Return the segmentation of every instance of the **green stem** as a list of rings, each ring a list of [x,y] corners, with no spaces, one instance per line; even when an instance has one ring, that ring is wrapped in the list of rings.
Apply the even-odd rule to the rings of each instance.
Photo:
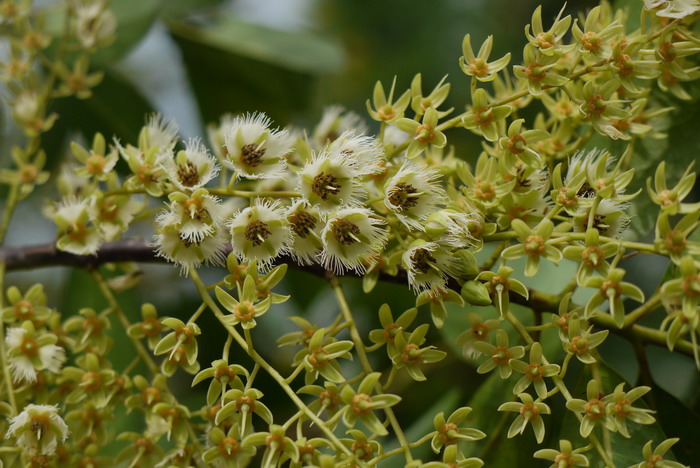
[[[13,411],[13,415],[18,415],[18,409],[15,397],[12,377],[10,373],[5,347],[5,339],[4,322],[0,319],[0,363],[3,369],[3,379],[5,383],[8,400]],[[0,261],[0,311],[4,307],[5,289],[4,285],[5,273],[5,263]]]
[[[333,276],[330,279],[330,283],[335,295],[342,314],[346,322],[350,324],[349,329],[359,360],[361,367],[366,374],[371,374],[373,370],[367,356],[364,344],[357,328],[341,285],[337,277]],[[403,449],[406,462],[411,463],[413,459],[408,442],[400,426],[392,409],[385,407],[384,411],[400,444]],[[375,387],[377,392],[382,393],[382,387],[378,381]]]
[[[209,294],[205,284],[203,283],[196,270],[192,269],[189,274],[191,279],[194,283],[201,297],[223,326],[238,344],[254,361],[258,367],[263,369],[274,379],[293,402],[304,414],[307,418],[314,422],[324,433],[327,438],[340,450],[348,456],[352,455],[348,448],[344,446],[331,430],[326,427],[321,419],[316,416],[304,403],[289,386],[282,375],[266,361],[251,347],[243,336],[232,326],[226,323],[224,314],[216,303]]]

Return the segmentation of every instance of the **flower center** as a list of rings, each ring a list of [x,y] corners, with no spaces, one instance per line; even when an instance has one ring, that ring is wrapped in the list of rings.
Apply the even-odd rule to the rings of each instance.
[[[395,337],[398,332],[402,327],[396,323],[392,323],[384,327],[383,332],[384,337],[387,343],[394,344]]]
[[[488,63],[484,60],[479,58],[474,58],[476,59],[472,59],[469,68],[470,71],[473,75],[481,77],[485,76],[489,72],[489,67]]]
[[[528,256],[533,257],[538,257],[544,252],[545,248],[545,243],[541,236],[533,235],[529,235],[526,239],[524,246],[526,252]]]
[[[585,354],[589,349],[589,344],[588,340],[581,336],[576,336],[571,339],[569,346],[569,350],[573,353],[579,355]]]
[[[262,162],[262,158],[266,151],[266,149],[254,144],[246,144],[241,149],[240,161],[246,166],[252,168],[259,166]]]
[[[556,37],[550,32],[541,32],[536,35],[535,42],[539,48],[544,49],[550,48],[555,45],[556,41]]]
[[[150,164],[144,164],[138,169],[137,176],[140,181],[145,184],[151,183],[155,183],[158,181],[158,177],[154,169]]]
[[[439,430],[439,438],[444,444],[449,445],[456,443],[456,436],[458,433],[458,428],[456,424],[452,423],[445,423]]]
[[[589,51],[596,51],[600,49],[602,45],[600,37],[598,37],[596,33],[591,31],[584,34],[582,38],[582,42],[585,49]]]
[[[229,437],[225,437],[227,438],[223,438],[219,444],[219,450],[222,456],[226,458],[235,456],[238,451],[240,446],[237,440]]]
[[[38,170],[36,166],[31,164],[26,164],[21,168],[19,173],[21,182],[26,183],[30,183],[34,182],[38,174]]]
[[[595,246],[588,246],[582,253],[582,259],[585,265],[589,267],[596,268],[600,267],[604,263],[605,255],[603,251],[599,248]]]
[[[420,194],[419,194],[417,189],[413,185],[403,182],[399,182],[390,189],[388,197],[389,202],[399,211],[403,211],[412,208],[418,204]]]
[[[415,131],[416,140],[422,143],[428,143],[432,142],[435,136],[434,128],[432,126],[425,124],[418,126]]]
[[[366,415],[370,413],[371,409],[369,405],[371,402],[371,398],[366,394],[357,394],[352,397],[351,403],[351,410],[355,413],[360,416]]]
[[[403,362],[409,365],[415,365],[421,362],[422,358],[419,348],[416,344],[408,344],[403,348],[402,353],[402,358]]]
[[[597,399],[592,399],[587,402],[584,408],[587,417],[594,420],[599,419],[605,416],[605,406],[601,400]]]
[[[187,187],[191,187],[199,183],[200,177],[197,167],[190,161],[186,161],[185,165],[178,165],[177,174],[179,180],[181,184]]]
[[[501,365],[507,365],[511,357],[511,353],[507,347],[503,346],[499,346],[494,349],[492,355],[492,359],[496,364]]]
[[[520,154],[525,151],[525,147],[527,143],[525,139],[522,135],[518,134],[511,137],[508,141],[508,149],[510,153],[516,154]]]
[[[258,220],[249,223],[246,227],[244,236],[246,240],[250,241],[254,246],[258,246],[265,242],[265,241],[271,234],[269,229],[267,223]]]
[[[254,318],[255,306],[251,303],[247,301],[242,301],[234,307],[234,316],[240,321],[248,321]]]
[[[671,252],[676,253],[682,253],[686,246],[686,240],[683,232],[676,230],[671,230],[666,236],[664,240],[664,244]]]
[[[299,210],[289,216],[288,220],[291,226],[292,231],[300,238],[305,238],[315,226],[318,220],[316,217],[305,211]]]
[[[340,218],[333,221],[332,232],[336,240],[343,245],[351,245],[361,241],[357,236],[360,234],[360,228],[355,224],[343,218]]]
[[[330,195],[337,195],[341,188],[341,184],[338,182],[338,178],[332,175],[322,172],[315,177],[314,178],[311,187],[312,192],[323,200],[327,200]]]
[[[30,320],[33,316],[33,306],[30,301],[22,300],[14,304],[14,311],[16,319],[22,321],[26,320]]]
[[[532,421],[536,419],[539,415],[539,409],[533,404],[524,404],[520,410],[520,414],[528,421]]]
[[[494,187],[488,182],[479,182],[474,189],[474,193],[476,197],[485,200],[491,200],[496,196],[496,192]]]
[[[612,291],[612,295],[613,299],[619,298],[621,294],[621,288],[618,282],[613,280],[607,280],[601,285],[600,290],[603,296],[607,297],[610,291]]]
[[[372,457],[373,453],[373,449],[371,445],[367,441],[357,440],[351,445],[351,450],[356,457],[362,460],[368,460]]]
[[[525,374],[529,380],[534,381],[538,381],[543,379],[544,375],[544,371],[539,363],[531,363],[527,365],[525,370]]]
[[[588,109],[591,114],[599,115],[603,113],[606,109],[605,101],[602,95],[598,94],[593,94],[588,98],[587,105]]]
[[[547,71],[542,68],[542,64],[535,62],[529,63],[525,71],[525,73],[529,80],[533,82],[541,82],[546,76]]]
[[[416,249],[411,255],[412,268],[423,274],[428,273],[436,262],[435,258],[429,250],[420,248],[422,249]]]
[[[86,168],[88,172],[93,175],[97,175],[102,173],[106,165],[106,159],[101,155],[92,155],[87,158],[86,163]]]
[[[308,360],[311,365],[315,367],[323,367],[328,364],[328,359],[327,352],[324,348],[320,347],[311,351]]]
[[[30,337],[25,337],[20,345],[20,349],[23,354],[27,356],[33,356],[39,353],[39,346],[36,340]]]

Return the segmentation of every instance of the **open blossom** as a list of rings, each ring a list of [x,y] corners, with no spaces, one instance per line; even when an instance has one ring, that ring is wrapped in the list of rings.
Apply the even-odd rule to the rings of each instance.
[[[287,218],[292,234],[292,239],[289,250],[291,256],[300,264],[311,264],[315,261],[323,246],[320,236],[324,224],[321,220],[320,214],[316,208],[302,200],[298,200],[287,211]]]
[[[410,285],[414,290],[419,291],[427,289],[439,290],[445,287],[447,277],[447,273],[454,270],[456,266],[456,257],[451,253],[442,248],[436,243],[418,239],[407,248],[402,256],[402,263],[408,274],[408,281]]]
[[[219,199],[208,194],[207,189],[199,189],[190,195],[180,192],[174,192],[168,197],[171,201],[169,212],[159,216],[168,216],[170,220],[175,222],[182,236],[188,241],[197,242],[206,236],[213,234],[224,222],[226,208],[222,204]]]
[[[425,168],[410,162],[405,162],[398,171],[386,184],[384,203],[387,208],[397,216],[400,221],[410,228],[424,230],[424,222],[431,213],[435,212],[438,206],[445,201],[445,192],[439,183],[440,175],[437,171]]]
[[[197,237],[193,237],[193,231],[182,231],[182,216],[175,211],[169,210],[160,214],[156,219],[157,229],[152,246],[156,248],[157,255],[179,264],[181,268],[181,272],[186,274],[190,268],[196,268],[203,264],[209,264],[222,265],[225,259],[223,250],[226,240],[223,230],[218,227],[205,233],[200,231]]]
[[[98,190],[90,199],[89,214],[106,240],[111,241],[116,240],[120,234],[126,231],[137,213],[143,208],[143,204],[135,198],[128,195],[106,195]]]
[[[376,139],[370,136],[358,134],[353,130],[343,132],[340,136],[329,144],[327,150],[330,153],[339,153],[343,158],[352,160],[354,164],[357,164],[360,171],[366,174],[373,174],[383,171],[383,151],[381,143]]]
[[[173,119],[164,119],[160,114],[151,114],[147,119],[147,123],[143,128],[139,136],[139,147],[144,151],[155,147],[159,153],[164,153],[173,149],[178,141],[178,134],[179,128]]]
[[[82,255],[95,254],[102,242],[98,229],[90,222],[89,211],[89,202],[85,199],[69,196],[61,201],[54,209],[50,211],[50,215],[58,229],[56,245],[58,249],[64,251],[78,255]]]
[[[372,216],[372,212],[365,208],[345,208],[330,214],[321,235],[324,247],[321,257],[321,262],[324,267],[338,273],[351,269],[361,273],[365,271],[366,267],[364,263],[367,257],[372,256],[380,252],[387,240],[387,232],[380,227],[384,222]]]
[[[226,128],[222,129],[224,138],[225,156],[222,160],[222,164],[235,171],[240,176],[251,179],[270,178],[278,177],[283,174],[286,164],[285,156],[291,152],[294,140],[286,130],[270,130],[271,120],[263,113],[254,113],[235,117]]]
[[[31,321],[25,321],[21,327],[9,328],[5,339],[7,351],[9,367],[15,380],[20,381],[33,382],[37,380],[37,372],[44,370],[54,373],[59,373],[66,358],[64,349],[55,344],[59,339],[54,335],[49,333],[38,335]]]
[[[58,407],[50,405],[43,405],[29,404],[15,417],[11,419],[6,438],[13,437],[17,439],[17,445],[31,454],[50,455],[55,453],[58,441],[65,441],[69,433],[69,428],[58,413]]]
[[[162,158],[162,164],[166,172],[168,177],[179,190],[195,190],[204,186],[218,174],[219,168],[214,159],[199,139],[191,139],[186,142],[185,149],[177,152],[173,158],[171,153]]]
[[[98,46],[105,46],[113,39],[117,24],[117,20],[115,14],[107,8],[106,1],[96,0],[90,0],[86,1],[78,2],[75,11],[75,30],[76,36],[83,47],[87,49],[91,49]]]
[[[232,249],[237,256],[245,261],[257,260],[258,266],[264,270],[269,267],[273,259],[286,252],[292,240],[291,230],[284,211],[278,201],[272,202],[257,200],[253,205],[234,214],[228,225],[232,238]]]
[[[312,160],[298,173],[299,179],[298,189],[305,201],[315,206],[321,211],[326,212],[345,206],[354,206],[360,203],[360,198],[364,196],[365,191],[360,182],[362,172],[354,159],[345,159],[341,153],[322,152],[315,154]]]
[[[325,108],[321,119],[312,132],[311,141],[315,148],[320,149],[324,147],[327,143],[335,141],[340,135],[347,131],[354,131],[360,134],[365,132],[367,128],[360,115],[351,111],[347,111],[341,106],[332,106]]]

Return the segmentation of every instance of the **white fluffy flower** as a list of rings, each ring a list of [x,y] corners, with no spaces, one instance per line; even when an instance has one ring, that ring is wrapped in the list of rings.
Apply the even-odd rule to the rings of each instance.
[[[180,265],[182,274],[187,274],[190,268],[196,268],[203,264],[222,265],[225,259],[224,247],[226,242],[226,237],[222,230],[213,224],[200,223],[197,227],[199,231],[194,228],[194,224],[188,226],[187,230],[183,232],[183,214],[171,209],[162,213],[156,218],[157,230],[152,246],[157,249],[157,255],[165,258]]]
[[[467,247],[473,244],[474,238],[470,230],[470,224],[480,220],[476,212],[470,213],[453,209],[443,209],[432,213],[428,217],[425,224],[427,233],[431,240],[437,242],[441,245],[457,248]]]
[[[630,204],[626,203],[621,203],[608,199],[601,199],[596,209],[593,219],[593,228],[597,229],[601,237],[620,238],[630,224],[631,217],[625,213]],[[586,232],[591,207],[581,209],[579,214],[574,216],[574,229],[578,232]]]
[[[437,243],[424,241],[419,239],[411,243],[402,256],[402,262],[403,266],[407,272],[409,284],[414,290],[418,292],[429,289],[437,290],[445,287],[448,272],[452,271],[455,267],[456,259],[451,253],[441,248]]]
[[[190,139],[186,142],[185,149],[177,152],[173,158],[172,153],[166,155],[162,160],[163,167],[167,173],[168,177],[177,188],[181,190],[195,190],[204,186],[218,174],[219,168],[214,159],[206,148],[199,139]]]
[[[241,259],[245,261],[257,260],[260,269],[265,270],[269,267],[274,258],[286,252],[292,240],[291,230],[285,212],[278,201],[273,202],[257,200],[253,205],[234,214],[228,225],[230,229],[233,252]]]
[[[56,247],[60,250],[79,255],[84,255],[95,254],[102,242],[102,240],[96,227],[90,223],[89,212],[89,204],[88,200],[71,196],[67,196],[54,209],[49,210],[49,214],[58,228],[58,238],[56,242]]]
[[[283,174],[286,166],[285,156],[292,151],[294,140],[286,130],[270,130],[270,119],[263,113],[254,113],[243,116],[238,116],[231,121],[222,129],[224,140],[225,154],[221,161],[227,167],[234,170],[240,176],[251,179],[270,178],[278,177]]]
[[[369,136],[356,134],[354,130],[344,132],[336,139],[329,144],[327,150],[330,153],[339,153],[344,159],[349,160],[356,164],[359,172],[363,174],[376,174],[384,171],[383,162],[384,153],[381,143],[374,138]]]
[[[158,114],[152,114],[148,117],[146,125],[143,128],[139,137],[139,145],[143,151],[149,148],[158,147],[161,153],[172,150],[178,141],[178,134],[179,128],[173,119],[165,119]]]
[[[316,149],[321,149],[325,147],[328,142],[332,142],[336,139],[343,133],[347,131],[354,131],[361,134],[367,131],[367,127],[359,115],[351,111],[347,111],[341,106],[333,106],[325,108],[321,120],[313,130],[311,139],[312,143]]]
[[[315,261],[323,246],[320,237],[324,224],[321,220],[320,212],[302,200],[298,200],[287,210],[287,217],[292,233],[292,242],[290,245],[289,252],[293,259],[303,265],[311,264]]]
[[[354,206],[359,204],[361,197],[365,196],[365,191],[360,181],[361,173],[354,159],[345,159],[341,154],[324,152],[315,154],[312,160],[298,173],[299,179],[298,189],[305,201],[312,205],[317,206],[323,213],[346,206]]]
[[[33,325],[30,321],[26,321],[22,327],[8,328],[5,340],[7,348],[9,366],[14,379],[18,381],[33,382],[37,380],[37,372],[44,370],[54,373],[59,373],[66,358],[64,349],[54,344],[59,340],[56,336],[48,333],[38,336]]]
[[[655,10],[658,17],[675,18],[681,19],[700,11],[700,1],[696,0],[644,0],[644,5],[647,10]]]
[[[354,270],[359,273],[364,273],[368,259],[381,252],[387,240],[387,232],[378,226],[385,224],[382,220],[375,218],[370,210],[363,208],[345,208],[332,213],[328,218],[325,226],[321,234],[321,238],[324,246],[321,256],[321,262],[324,267],[339,274],[349,269]]]
[[[168,212],[161,213],[158,217],[164,217],[163,222],[176,226],[184,240],[191,242],[199,242],[205,237],[211,235],[223,225],[226,214],[226,209],[218,198],[209,195],[207,190],[202,188],[189,195],[178,191],[169,196],[171,203]]]
[[[15,417],[11,419],[6,438],[15,437],[17,441],[17,445],[32,455],[51,455],[55,453],[58,440],[65,441],[69,433],[68,427],[59,415],[57,406],[29,404]]]
[[[82,46],[87,49],[91,49],[99,45],[104,45],[110,42],[116,29],[117,23],[116,17],[112,11],[107,8],[105,1],[97,0],[80,1],[75,10],[76,19],[75,22],[75,33]]]
[[[396,174],[385,184],[385,197],[384,202],[386,207],[397,216],[400,221],[410,228],[424,231],[424,222],[428,215],[437,210],[437,206],[445,202],[445,193],[439,182],[441,176],[437,171],[426,168],[410,162],[405,162]]]

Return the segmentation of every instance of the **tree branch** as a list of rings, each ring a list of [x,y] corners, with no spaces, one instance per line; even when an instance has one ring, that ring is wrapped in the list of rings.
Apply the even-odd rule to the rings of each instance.
[[[70,266],[90,269],[106,263],[123,262],[152,263],[170,263],[164,258],[157,256],[154,249],[142,240],[132,238],[103,244],[96,255],[77,255],[57,250],[54,243],[29,246],[5,248],[0,249],[0,262],[4,263],[7,272],[58,266]],[[638,340],[646,344],[651,344],[666,348],[666,332],[634,324],[619,329],[608,314],[599,314],[589,320],[596,326],[633,341]],[[557,313],[560,298],[554,295],[530,289],[530,296],[528,300],[517,294],[510,293],[510,301],[540,312]],[[320,265],[300,266],[288,255],[277,258],[277,264],[287,263],[291,267],[320,276],[325,276],[326,272]],[[402,284],[407,284],[407,276],[405,270],[399,270],[398,274],[394,276],[383,273],[379,276],[381,281]],[[686,340],[678,340],[674,350],[693,358],[693,344]],[[449,289],[460,290],[460,284],[451,277],[448,283]],[[228,243],[225,248],[225,254],[231,253],[231,247]]]

